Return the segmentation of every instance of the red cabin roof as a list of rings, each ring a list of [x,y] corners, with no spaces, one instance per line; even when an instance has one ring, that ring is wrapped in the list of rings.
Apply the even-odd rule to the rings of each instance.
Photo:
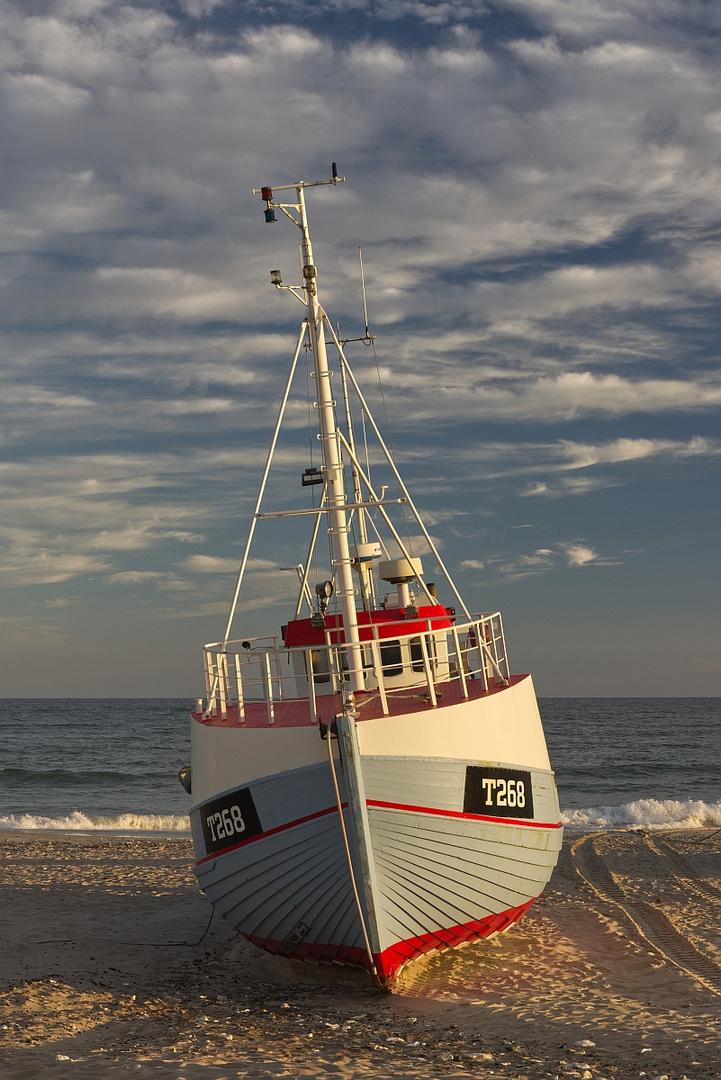
[[[358,611],[359,636],[361,641],[371,641],[374,636],[372,626],[376,627],[378,638],[382,639],[423,633],[428,630],[428,620],[431,620],[431,630],[449,628],[453,622],[452,612],[442,605],[418,606],[418,617],[406,618],[402,608],[383,609],[371,612]],[[313,628],[309,618],[291,620],[283,629],[283,639],[286,647],[304,647],[321,646],[325,644],[327,631],[336,631],[331,638],[332,643],[345,642],[342,615],[326,613],[325,618],[326,630]]]

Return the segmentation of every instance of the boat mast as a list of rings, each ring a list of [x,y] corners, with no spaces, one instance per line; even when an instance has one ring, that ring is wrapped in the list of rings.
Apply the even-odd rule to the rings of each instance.
[[[261,194],[266,203],[266,221],[275,221],[275,209],[281,209],[301,230],[301,258],[303,283],[300,290],[289,287],[306,304],[306,321],[313,359],[325,484],[335,588],[342,615],[348,665],[349,689],[351,694],[364,689],[364,681],[354,584],[348,538],[349,523],[343,463],[325,341],[326,316],[319,301],[317,268],[314,262],[304,196],[304,188],[344,182],[344,178],[338,177],[334,164],[332,180],[282,185],[274,190],[295,190],[297,201],[291,205],[273,202],[273,188],[254,189],[254,194]],[[278,281],[271,277],[278,288],[289,288]],[[291,210],[298,212],[297,219]]]

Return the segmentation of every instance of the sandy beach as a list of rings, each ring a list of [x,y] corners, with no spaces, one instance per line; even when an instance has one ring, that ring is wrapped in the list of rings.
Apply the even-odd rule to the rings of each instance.
[[[409,967],[392,995],[379,993],[363,973],[293,964],[260,953],[211,916],[191,870],[191,843],[184,839],[6,833],[1,836],[0,1076],[7,1078],[148,1076],[160,1080],[328,1076],[349,1080],[374,1076],[526,1078],[721,1078],[721,832],[696,830],[655,833],[625,831],[568,838],[554,880],[528,916],[505,936],[450,954],[436,955]]]

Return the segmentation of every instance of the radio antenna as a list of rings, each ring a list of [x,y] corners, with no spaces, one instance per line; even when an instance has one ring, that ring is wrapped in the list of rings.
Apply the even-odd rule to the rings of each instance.
[[[366,294],[364,274],[362,254],[362,250],[359,246],[359,255],[361,282],[363,310],[365,327],[365,341],[367,345],[370,341]]]

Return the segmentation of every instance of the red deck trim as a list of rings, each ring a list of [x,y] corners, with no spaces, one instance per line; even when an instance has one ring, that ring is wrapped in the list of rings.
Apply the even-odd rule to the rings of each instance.
[[[280,699],[274,702],[275,716],[273,725],[269,724],[266,701],[245,703],[245,721],[239,721],[237,705],[228,705],[225,720],[218,713],[206,718],[203,713],[191,713],[193,720],[207,727],[269,730],[277,732],[289,728],[317,729],[317,717],[327,724],[343,707],[339,694],[319,694],[316,699],[316,716],[311,722],[308,698]],[[439,697],[436,707],[422,697],[423,687],[418,686],[386,691],[390,716],[396,716],[430,712],[471,702],[484,700],[507,691],[529,677],[527,673],[511,676],[506,686],[499,686],[492,682],[484,691],[481,679],[465,681],[469,697],[464,697],[459,679],[436,684]],[[356,692],[356,706],[359,712],[357,723],[384,718],[379,692],[374,690]]]
[[[197,866],[255,842],[327,815],[335,812],[339,809],[335,805],[283,824],[262,832],[205,856],[201,859],[195,861]],[[341,809],[346,809],[348,804],[342,802]]]
[[[534,902],[534,898],[519,906],[466,923],[444,928],[399,942],[373,957],[379,979],[387,986],[393,983],[402,967],[410,961],[429,952],[442,951],[467,943],[480,940],[494,933],[504,931],[526,913]],[[243,937],[268,952],[288,958],[320,963],[333,963],[362,968],[369,971],[370,967],[368,956],[364,949],[331,943],[306,943],[301,940],[295,942],[265,939],[253,934],[244,934],[240,931]]]
[[[479,815],[456,811],[389,802],[378,800],[367,800],[367,805],[371,807],[384,808],[424,814],[496,823],[528,826],[532,827],[557,829],[562,827],[562,822],[552,823],[535,821],[526,819],[504,818]]]

